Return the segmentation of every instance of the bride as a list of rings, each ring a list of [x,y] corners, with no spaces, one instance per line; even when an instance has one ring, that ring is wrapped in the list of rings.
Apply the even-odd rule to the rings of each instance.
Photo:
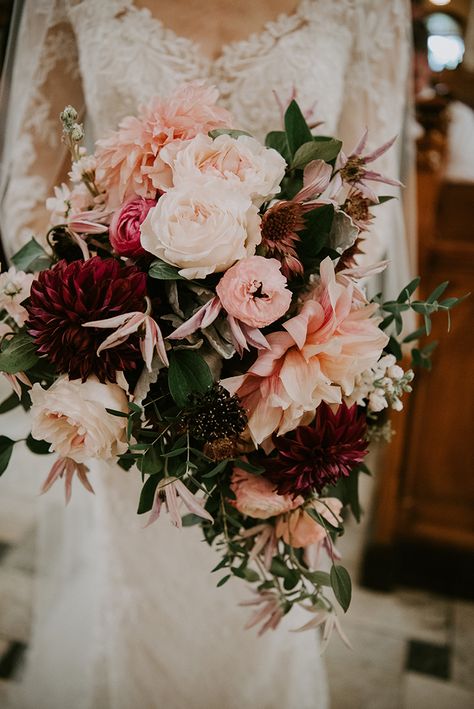
[[[279,128],[281,109],[295,94],[310,123],[323,123],[321,132],[340,136],[350,148],[367,126],[374,146],[402,130],[409,62],[407,1],[383,3],[378,0],[264,0],[176,0],[166,3],[155,0],[27,0],[15,10],[16,46],[11,48],[4,85],[10,89],[2,158],[1,226],[5,249],[10,255],[34,234],[41,235],[47,228],[44,201],[61,178],[65,154],[58,140],[58,114],[67,103],[83,111],[89,135],[100,137],[154,94],[167,95],[185,81],[203,79],[219,88],[222,103],[232,112],[235,124],[262,139],[268,130]],[[67,512],[53,493],[41,500],[37,592],[33,636],[21,694],[15,698],[14,707],[109,709],[155,708],[230,709],[323,709],[328,706],[328,694],[316,634],[288,632],[302,624],[299,617],[286,618],[278,629],[259,638],[253,630],[246,631],[245,592],[239,585],[215,589],[217,578],[209,572],[216,562],[213,553],[200,539],[197,530],[176,531],[165,518],[146,530],[132,507],[138,495],[139,476],[102,464],[94,473],[95,499],[76,489]],[[393,202],[378,219],[379,232],[370,236],[370,261],[387,254],[398,265],[390,291],[400,290],[409,267],[400,206]],[[399,159],[395,151],[384,156],[383,169],[396,176]],[[36,471],[39,464],[24,451],[15,468]]]

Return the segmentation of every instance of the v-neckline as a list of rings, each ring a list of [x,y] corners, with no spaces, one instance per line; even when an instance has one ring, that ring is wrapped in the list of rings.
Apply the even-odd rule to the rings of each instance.
[[[203,51],[201,43],[194,39],[185,35],[181,35],[173,29],[169,27],[147,7],[138,7],[133,0],[127,0],[127,9],[139,16],[144,16],[161,30],[169,36],[175,38],[177,42],[188,44],[200,61],[209,65],[220,64],[230,52],[236,49],[244,50],[246,48],[267,43],[268,39],[281,37],[291,25],[290,32],[303,16],[303,11],[309,0],[299,0],[294,12],[281,13],[274,19],[270,19],[264,23],[263,28],[259,31],[252,33],[245,38],[224,43],[215,57],[210,57]]]

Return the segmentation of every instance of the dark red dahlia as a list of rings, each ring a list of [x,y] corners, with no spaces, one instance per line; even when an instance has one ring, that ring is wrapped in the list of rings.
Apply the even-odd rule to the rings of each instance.
[[[96,354],[98,347],[109,334],[110,330],[81,326],[86,322],[110,318],[127,312],[144,310],[146,290],[146,275],[133,266],[123,267],[117,259],[94,257],[86,261],[78,260],[68,263],[63,259],[52,268],[41,272],[33,283],[29,300],[26,305],[29,315],[27,326],[37,345],[39,354],[45,355],[57,368],[60,373],[67,373],[71,379],[80,378],[84,380],[91,375],[96,375],[102,382],[106,380],[116,381],[116,370],[130,371],[136,369],[141,359],[138,336],[130,336],[124,343]]]
[[[340,405],[335,414],[327,404],[323,403],[317,408],[315,419],[310,425],[300,426],[292,432],[282,436],[274,436],[273,441],[277,451],[276,457],[267,458],[264,464],[266,469],[266,475],[275,485],[279,494],[307,495],[314,491],[320,493],[326,485],[333,485],[343,476],[348,476],[351,470],[364,459],[367,452],[366,429],[366,417],[355,404],[349,408],[344,404]]]

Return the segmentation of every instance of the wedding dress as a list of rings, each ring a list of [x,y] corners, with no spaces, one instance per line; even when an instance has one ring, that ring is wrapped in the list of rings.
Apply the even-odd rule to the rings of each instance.
[[[249,610],[237,604],[249,598],[249,592],[241,582],[215,589],[219,575],[208,573],[218,559],[194,530],[175,530],[165,517],[147,529],[135,513],[140,484],[137,474],[101,464],[92,473],[95,497],[75,488],[70,508],[63,510],[60,490],[53,490],[41,500],[39,583],[35,624],[22,695],[14,706],[47,709],[156,709],[212,709],[246,707],[250,709],[324,709],[329,701],[315,633],[290,633],[308,618],[290,614],[277,630],[258,638],[256,632],[243,630]],[[294,93],[310,120],[323,121],[322,132],[341,136],[350,149],[367,126],[374,147],[402,130],[409,65],[409,3],[404,0],[337,0],[302,0],[295,12],[268,23],[263,31],[227,45],[215,61],[205,58],[196,42],[176,35],[147,10],[137,8],[131,0],[32,0],[25,3],[11,69],[10,95],[2,162],[1,225],[6,250],[11,255],[45,221],[43,202],[61,177],[64,155],[59,139],[57,116],[66,103],[84,111],[89,133],[96,137],[115,127],[119,119],[155,94],[166,95],[185,80],[204,79],[220,88],[221,102],[233,113],[235,125],[263,138],[268,130],[279,128],[281,119],[275,95],[283,105]],[[370,239],[371,258],[389,254],[399,266],[394,269],[401,286],[409,268],[400,205],[392,201],[377,220],[379,226]],[[19,451],[14,468],[45,471],[46,463]],[[395,149],[380,160],[381,171],[397,176],[400,158]]]

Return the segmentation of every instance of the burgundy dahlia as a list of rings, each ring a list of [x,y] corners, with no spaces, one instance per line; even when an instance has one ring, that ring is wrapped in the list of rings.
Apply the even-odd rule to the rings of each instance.
[[[39,354],[46,355],[60,373],[67,373],[71,379],[80,378],[84,380],[91,375],[96,375],[100,381],[116,381],[116,370],[130,371],[136,369],[141,359],[138,336],[132,335],[124,342],[97,355],[97,349],[110,332],[103,329],[81,326],[86,322],[104,319],[130,312],[144,310],[146,290],[146,275],[133,266],[124,267],[115,259],[94,257],[86,261],[78,260],[68,264],[64,259],[50,269],[42,271],[33,283],[29,301],[26,305],[29,315],[27,326],[37,345]]]
[[[315,419],[310,425],[300,426],[293,431],[283,436],[274,436],[273,441],[277,451],[276,457],[267,458],[264,464],[266,469],[265,475],[274,483],[279,494],[307,495],[314,491],[320,493],[326,485],[335,484],[342,476],[348,476],[353,468],[364,459],[367,452],[366,429],[366,417],[355,404],[349,408],[342,403],[334,414],[327,404],[323,403],[317,408]]]

